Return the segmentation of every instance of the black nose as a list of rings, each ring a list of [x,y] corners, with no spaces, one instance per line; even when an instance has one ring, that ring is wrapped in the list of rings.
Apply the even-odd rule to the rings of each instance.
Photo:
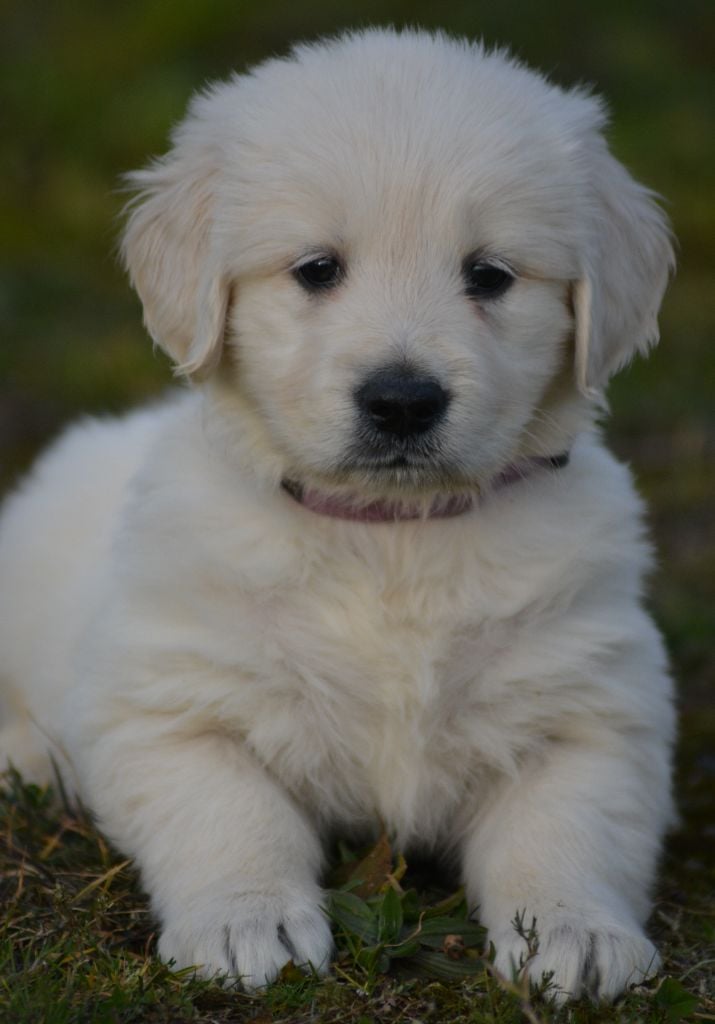
[[[372,426],[383,432],[403,437],[423,433],[431,429],[443,415],[449,403],[449,395],[436,380],[415,375],[398,370],[382,371],[372,374],[356,392],[356,399],[360,408],[369,420]]]

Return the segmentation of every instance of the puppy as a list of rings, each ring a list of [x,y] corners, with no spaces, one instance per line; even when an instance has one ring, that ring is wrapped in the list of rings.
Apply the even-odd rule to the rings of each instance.
[[[608,376],[656,340],[656,314],[673,259],[667,224],[652,198],[608,152],[601,104],[582,90],[563,91],[502,53],[440,35],[379,30],[303,46],[195,97],[167,155],[130,178],[139,195],[129,213],[123,252],[151,334],[192,387],[126,419],[85,421],[65,434],[5,506],[0,546],[0,637],[3,714],[1,755],[36,781],[49,780],[53,759],[119,848],[135,858],[161,925],[161,956],[260,988],[290,959],[326,972],[332,952],[320,885],[325,839],[336,832],[369,835],[384,821],[399,848],[435,850],[450,857],[497,950],[496,966],[509,974],[526,949],[510,923],[518,910],[536,918],[540,948],[526,969],[536,978],[549,971],[561,996],[608,999],[658,969],[658,955],[643,930],[662,835],[670,820],[671,689],[660,637],[641,605],[642,580],[652,561],[630,475],[604,448],[596,425]]]

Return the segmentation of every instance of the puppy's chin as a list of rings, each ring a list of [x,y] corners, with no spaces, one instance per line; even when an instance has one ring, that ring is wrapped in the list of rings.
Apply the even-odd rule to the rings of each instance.
[[[283,479],[282,489],[298,504],[310,512],[336,519],[350,520],[362,522],[388,522],[450,518],[464,514],[473,508],[477,499],[476,492],[453,493],[439,492],[417,497],[391,497],[371,498],[366,493],[326,490],[301,484],[293,480]]]
[[[329,492],[337,496],[353,496],[366,503],[378,500],[429,502],[438,495],[454,495],[480,491],[480,479],[475,475],[469,475],[452,464],[438,460],[411,460],[395,457],[387,459],[345,460],[327,470],[287,471],[284,475],[286,480],[295,482],[306,488]]]
[[[344,466],[337,472],[329,474],[288,474],[281,482],[282,489],[296,502],[310,511],[335,518],[374,522],[453,517],[468,511],[475,505],[479,495],[477,482],[469,482],[444,467],[419,467],[393,463],[377,466],[373,464]]]

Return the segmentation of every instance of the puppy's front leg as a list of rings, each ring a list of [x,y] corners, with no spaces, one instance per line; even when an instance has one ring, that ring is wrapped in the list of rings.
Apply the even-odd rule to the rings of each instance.
[[[657,737],[632,736],[631,740],[611,734],[598,743],[553,743],[550,752],[518,779],[503,783],[473,822],[464,849],[464,874],[470,901],[480,906],[479,916],[496,948],[496,966],[509,977],[527,959],[527,945],[512,925],[515,915],[523,912],[527,928],[535,917],[539,949],[524,968],[535,981],[552,971],[556,999],[588,995],[596,999],[610,999],[658,969],[659,955],[641,927],[648,911],[648,890],[652,881],[660,837],[670,814],[667,746]]]
[[[203,975],[227,974],[238,977],[247,988],[258,988],[273,979],[288,960],[326,972],[333,945],[317,882],[321,859],[319,840],[306,817],[277,782],[236,741],[218,732],[183,733],[175,726],[160,733],[143,718],[108,732],[87,753],[84,767],[89,780],[90,800],[106,832],[136,860],[162,926],[158,952],[181,968],[195,964]]]

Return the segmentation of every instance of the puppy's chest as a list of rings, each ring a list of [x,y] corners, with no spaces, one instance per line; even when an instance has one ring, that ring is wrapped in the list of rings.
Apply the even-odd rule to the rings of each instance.
[[[272,608],[271,663],[281,666],[262,687],[263,701],[247,736],[259,757],[301,798],[327,820],[355,823],[380,819],[407,843],[420,830],[433,835],[443,818],[452,814],[465,790],[483,769],[474,735],[477,727],[480,679],[500,646],[491,630],[481,628],[472,605],[459,585],[411,579],[408,574],[393,578],[355,573],[349,580],[323,579]]]

